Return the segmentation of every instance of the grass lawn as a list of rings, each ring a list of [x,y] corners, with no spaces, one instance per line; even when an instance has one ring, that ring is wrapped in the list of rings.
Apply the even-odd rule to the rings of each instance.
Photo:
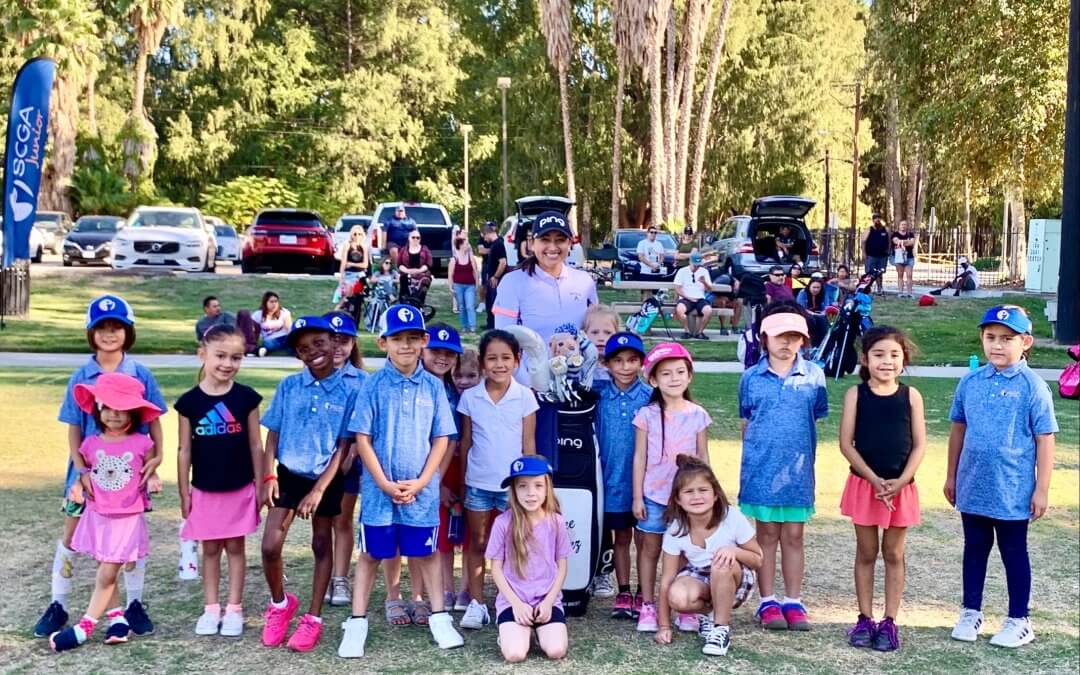
[[[117,274],[104,270],[94,275],[35,277],[32,281],[31,311],[28,320],[8,319],[7,329],[0,333],[0,351],[83,352],[87,349],[83,327],[86,307],[91,299],[106,292],[119,294],[133,304],[137,319],[139,337],[133,353],[190,353],[194,346],[194,324],[202,314],[201,299],[207,295],[217,295],[226,309],[256,308],[264,290],[276,290],[294,316],[328,311],[336,281],[326,277],[306,277],[222,276],[215,280],[184,276]],[[986,308],[1001,303],[1001,299],[946,299],[936,306],[921,309],[912,301],[890,297],[875,301],[874,321],[906,328],[922,350],[916,362],[925,365],[967,365],[969,354],[982,354],[975,327]],[[691,342],[686,344],[697,360],[730,361],[737,359],[735,342]],[[1009,296],[1008,301],[1023,305],[1034,319],[1037,337],[1049,338],[1049,327],[1043,315],[1045,299],[1023,296]],[[450,309],[450,294],[441,279],[429,294],[429,302],[438,309],[437,319],[461,325]],[[1066,362],[1063,348],[1036,346],[1031,353],[1031,364],[1036,367],[1061,368]],[[637,299],[636,293],[602,290],[601,299],[606,302]],[[381,355],[373,338],[365,333],[360,343],[365,355]],[[658,335],[646,342],[651,345],[667,337]],[[672,320],[673,335],[680,334]],[[476,337],[467,338],[465,342],[475,344]]]
[[[367,659],[348,665],[335,656],[346,608],[327,608],[323,642],[314,653],[301,656],[262,648],[258,641],[266,590],[259,566],[257,536],[248,542],[247,627],[242,639],[195,638],[192,626],[201,612],[202,596],[198,583],[176,581],[178,502],[175,492],[175,457],[168,451],[161,474],[168,482],[149,517],[152,545],[147,596],[157,635],[110,649],[95,640],[73,654],[52,656],[45,641],[30,637],[31,627],[48,600],[50,562],[60,528],[58,493],[66,454],[65,429],[54,420],[69,372],[58,370],[18,371],[0,369],[0,404],[7,412],[0,457],[4,470],[0,475],[0,531],[7,553],[0,561],[6,600],[0,619],[0,672],[320,672],[354,670],[405,673],[428,672],[700,672],[703,658],[697,638],[679,634],[672,646],[660,647],[634,631],[632,623],[607,619],[611,600],[595,600],[586,619],[570,620],[571,648],[565,665],[550,664],[535,656],[513,670],[499,661],[495,629],[466,634],[466,648],[442,654],[429,642],[426,629],[388,627],[374,611]],[[944,474],[947,413],[955,383],[950,380],[911,380],[926,399],[930,446],[918,477],[924,520],[908,537],[908,584],[900,619],[904,648],[891,656],[848,648],[844,634],[856,616],[851,570],[855,541],[850,523],[839,515],[838,501],[848,470],[836,446],[839,402],[850,380],[829,384],[833,414],[822,425],[817,463],[817,514],[807,529],[807,581],[804,594],[815,628],[808,634],[766,634],[753,626],[750,607],[735,611],[733,649],[726,659],[711,662],[734,672],[834,672],[995,672],[1018,671],[1075,673],[1080,653],[1080,542],[1078,536],[1080,481],[1079,431],[1075,404],[1057,400],[1061,432],[1049,514],[1031,527],[1030,544],[1034,570],[1032,614],[1038,640],[1020,651],[994,649],[984,639],[975,644],[956,643],[947,636],[956,617],[960,591],[961,532],[959,516],[946,505],[940,489]],[[713,416],[711,451],[716,471],[732,498],[737,492],[740,453],[735,399],[736,375],[702,375],[695,379],[694,393]],[[306,528],[298,521],[285,552],[290,588],[304,600],[309,596],[311,566]],[[1006,604],[1002,569],[996,553],[991,556],[985,604],[988,634],[1000,625]],[[192,371],[162,370],[156,373],[170,403],[194,382]],[[80,563],[71,603],[81,612],[92,588],[92,566]],[[251,370],[241,377],[268,397],[285,371]],[[170,412],[164,419],[167,449],[175,447],[176,417]],[[381,585],[372,607],[382,605]],[[168,283],[154,286],[165,294]],[[152,299],[150,291],[135,302]]]

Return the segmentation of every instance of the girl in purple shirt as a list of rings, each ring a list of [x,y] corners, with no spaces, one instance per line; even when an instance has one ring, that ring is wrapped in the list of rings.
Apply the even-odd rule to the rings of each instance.
[[[534,628],[541,648],[550,659],[561,659],[567,654],[568,640],[561,590],[567,574],[567,561],[571,553],[571,541],[553,486],[551,468],[543,457],[529,454],[513,461],[508,478],[501,483],[504,488],[510,487],[510,508],[494,519],[485,555],[491,566],[493,579],[498,589],[496,607],[500,649],[507,662],[521,662],[527,657]]]

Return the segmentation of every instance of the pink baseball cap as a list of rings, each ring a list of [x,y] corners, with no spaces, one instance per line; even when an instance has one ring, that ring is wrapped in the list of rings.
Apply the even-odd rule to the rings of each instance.
[[[127,411],[138,410],[143,424],[147,424],[163,414],[162,410],[144,398],[145,389],[142,383],[132,376],[116,372],[102,373],[93,384],[80,383],[75,385],[73,393],[76,403],[84,412],[92,413],[96,402],[118,411]]]
[[[810,339],[807,323],[804,317],[798,314],[789,312],[785,312],[771,315],[762,320],[760,332],[765,335],[775,337],[790,332],[794,332]]]
[[[673,342],[660,343],[653,347],[646,356],[643,365],[645,375],[647,379],[656,365],[663,361],[671,359],[684,359],[689,363],[692,369],[693,360],[689,352],[683,345]]]

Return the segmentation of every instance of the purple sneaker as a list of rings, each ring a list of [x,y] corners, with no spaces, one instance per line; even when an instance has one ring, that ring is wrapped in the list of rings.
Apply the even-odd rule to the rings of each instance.
[[[897,650],[900,646],[900,641],[897,628],[892,618],[887,617],[878,624],[872,645],[875,650],[885,652]]]
[[[859,648],[870,648],[873,644],[877,629],[874,620],[860,613],[856,624],[847,633],[849,644],[854,647]]]

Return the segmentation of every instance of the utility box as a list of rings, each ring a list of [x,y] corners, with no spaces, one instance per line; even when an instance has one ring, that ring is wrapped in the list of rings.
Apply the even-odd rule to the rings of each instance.
[[[1028,254],[1025,287],[1027,291],[1046,293],[1056,293],[1058,288],[1058,279],[1060,259],[1062,221],[1053,219],[1031,219],[1028,228]]]

